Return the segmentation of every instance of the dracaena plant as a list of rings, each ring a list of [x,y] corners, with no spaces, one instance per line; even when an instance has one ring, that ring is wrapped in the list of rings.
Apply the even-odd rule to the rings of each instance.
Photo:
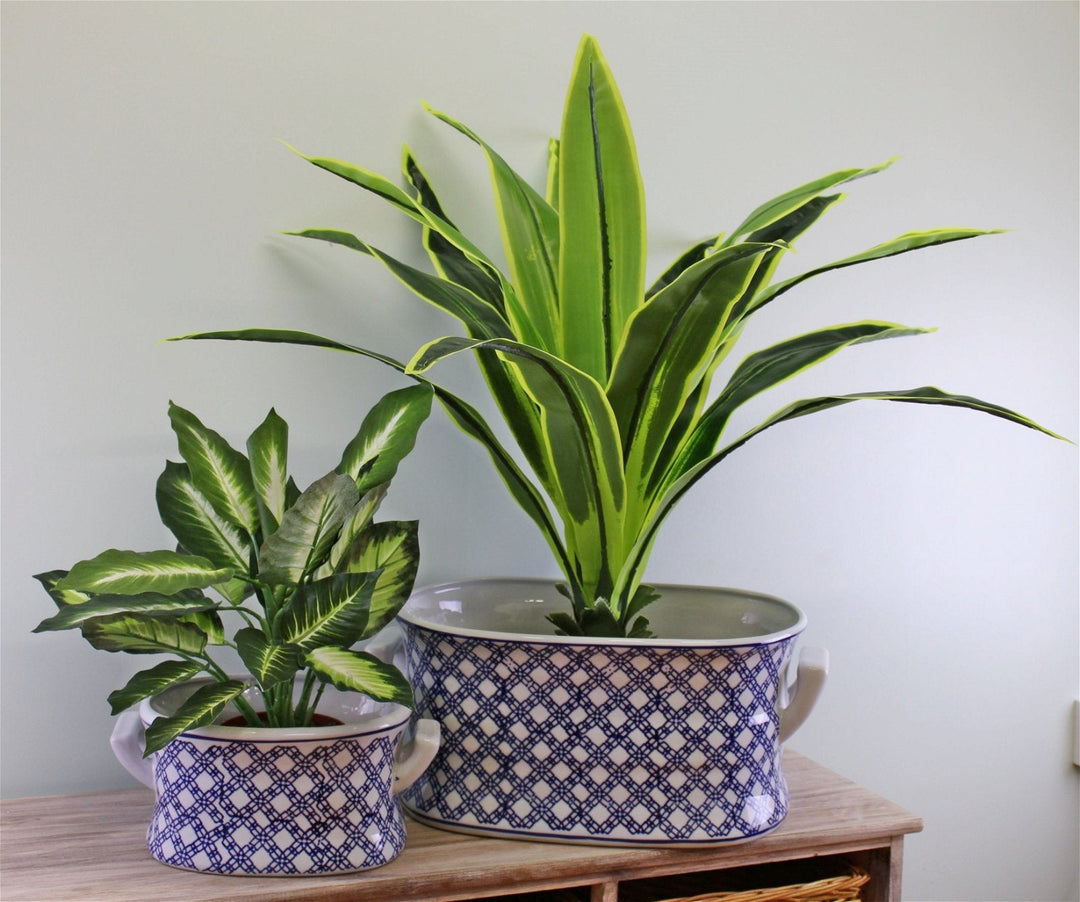
[[[246,455],[188,411],[171,403],[169,416],[183,462],[167,462],[155,489],[160,518],[177,539],[178,548],[146,552],[111,549],[69,568],[36,575],[59,609],[34,632],[79,629],[93,647],[107,651],[172,657],[138,674],[108,697],[114,714],[173,685],[206,673],[215,679],[191,695],[173,717],[160,717],[146,730],[146,755],[162,748],[183,731],[214,722],[231,702],[251,726],[285,727],[310,725],[326,684],[412,707],[412,689],[397,668],[351,646],[375,634],[396,614],[410,594],[420,562],[416,521],[374,521],[374,516],[403,457],[413,448],[419,427],[430,412],[432,391],[422,384],[387,394],[372,408],[335,469],[302,491],[288,474],[288,425],[273,409],[247,440]],[[251,679],[232,679],[215,657],[226,646],[238,654]],[[265,711],[256,711],[243,694],[254,683],[261,689]],[[229,638],[226,620],[238,626]]]
[[[644,194],[630,124],[615,81],[594,38],[583,37],[566,98],[560,138],[549,143],[547,185],[537,191],[479,136],[456,119],[428,107],[430,113],[479,147],[489,164],[507,268],[505,272],[455,226],[409,148],[403,154],[404,189],[372,171],[332,158],[300,155],[320,168],[378,196],[419,224],[418,233],[434,272],[414,268],[352,233],[326,227],[289,233],[342,246],[375,258],[414,293],[460,320],[467,334],[431,340],[407,364],[358,346],[301,332],[251,329],[184,336],[312,345],[371,356],[432,387],[456,425],[484,445],[513,497],[540,528],[564,574],[572,611],[552,617],[560,632],[593,635],[646,635],[649,627],[639,611],[657,595],[641,581],[657,532],[674,506],[705,474],[757,434],[791,419],[864,399],[964,407],[1047,432],[1024,416],[990,403],[930,387],[815,397],[790,404],[740,436],[730,437],[726,429],[733,413],[747,400],[852,345],[930,331],[887,322],[865,321],[828,326],[753,352],[734,368],[725,385],[714,386],[713,379],[753,315],[807,280],[826,272],[991,233],[986,230],[955,228],[910,232],[833,263],[775,282],[776,267],[798,237],[843,198],[835,189],[890,165],[841,170],[786,192],[755,209],[728,233],[709,237],[691,246],[656,278],[647,282]],[[429,380],[439,361],[465,351],[474,352],[491,393],[534,477],[526,474],[473,407]]]

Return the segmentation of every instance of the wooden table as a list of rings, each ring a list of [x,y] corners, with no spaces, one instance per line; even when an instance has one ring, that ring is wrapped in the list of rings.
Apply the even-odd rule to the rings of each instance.
[[[0,897],[6,902],[47,902],[54,899],[87,902],[195,902],[199,900],[290,900],[399,902],[503,898],[519,902],[581,898],[593,902],[654,901],[725,889],[729,877],[751,878],[760,886],[786,885],[792,862],[830,865],[836,875],[850,862],[871,873],[862,897],[873,902],[900,900],[903,836],[923,829],[921,819],[796,753],[785,752],[785,768],[792,794],[791,812],[777,831],[745,843],[709,849],[626,849],[489,839],[441,831],[410,821],[408,845],[400,857],[382,868],[354,875],[304,878],[221,877],[174,870],[153,860],[145,848],[145,832],[152,812],[153,792],[143,789],[13,800],[0,803]]]

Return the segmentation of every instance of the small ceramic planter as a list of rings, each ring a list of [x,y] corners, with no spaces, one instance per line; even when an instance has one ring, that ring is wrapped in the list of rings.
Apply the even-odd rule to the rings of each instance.
[[[403,664],[415,689],[420,713],[442,723],[442,746],[431,769],[402,797],[412,814],[431,825],[498,836],[613,845],[712,845],[748,839],[775,829],[787,813],[789,798],[781,767],[781,744],[807,717],[827,673],[827,653],[804,648],[795,685],[788,687],[785,673],[805,618],[795,606],[771,597],[730,590],[661,586],[663,597],[646,611],[660,639],[630,640],[552,636],[545,615],[566,605],[551,583],[528,580],[483,580],[418,590],[398,617],[404,636]]]
[[[429,764],[439,745],[439,724],[420,719],[411,744],[395,759],[395,750],[412,712],[399,705],[377,703],[364,696],[327,688],[318,711],[341,721],[341,725],[298,728],[257,728],[214,725],[187,731],[149,759],[142,758],[145,727],[161,714],[173,712],[202,681],[195,681],[165,692],[120,715],[111,740],[118,759],[138,779],[155,790],[157,799],[147,838],[148,850],[161,862],[178,868],[229,875],[290,876],[346,873],[381,866],[402,852],[407,834],[397,794],[412,784]],[[257,710],[261,700],[257,688],[247,694]],[[238,713],[230,707],[221,721]]]

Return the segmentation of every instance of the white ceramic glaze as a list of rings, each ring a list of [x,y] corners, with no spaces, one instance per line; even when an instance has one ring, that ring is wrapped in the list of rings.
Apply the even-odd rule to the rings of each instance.
[[[399,738],[410,722],[411,712],[401,705],[378,703],[364,696],[327,687],[319,711],[344,722],[340,725],[299,728],[259,728],[210,725],[187,731],[148,759],[142,757],[146,727],[159,715],[172,713],[203,681],[194,681],[167,691],[120,715],[111,742],[118,759],[135,777],[154,789],[158,799],[146,841],[152,854],[162,862],[180,868],[220,874],[279,876],[345,873],[380,866],[395,858],[405,845],[405,828],[397,794],[412,784],[432,760],[439,744],[439,725],[432,720],[419,720],[412,740],[394,761]],[[248,699],[258,710],[261,695],[256,687],[248,691]],[[237,712],[230,706],[219,720],[227,720]]]
[[[778,598],[735,590],[659,585],[663,598],[645,610],[659,638],[638,640],[553,636],[545,615],[568,606],[551,582],[513,579],[439,585],[418,590],[398,616],[403,638],[402,662],[416,691],[420,713],[441,722],[443,741],[432,767],[402,798],[420,820],[451,829],[522,838],[620,845],[709,845],[748,839],[776,828],[788,811],[788,794],[781,768],[781,743],[804,721],[823,685],[828,657],[822,649],[805,652],[794,686],[786,678],[794,644],[807,622],[799,608]]]

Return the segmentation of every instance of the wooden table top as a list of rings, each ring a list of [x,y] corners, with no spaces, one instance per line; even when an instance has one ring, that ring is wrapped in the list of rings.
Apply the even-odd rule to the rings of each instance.
[[[400,857],[382,868],[351,875],[302,878],[225,877],[174,870],[154,860],[146,849],[145,836],[153,808],[153,792],[143,788],[98,793],[10,800],[0,803],[0,896],[6,902],[48,902],[62,899],[83,902],[201,902],[205,900],[257,900],[261,902],[365,900],[388,902],[497,896],[507,893],[765,863],[822,854],[837,854],[887,846],[892,838],[922,830],[920,818],[802,756],[788,750],[784,767],[793,798],[789,815],[776,831],[748,842],[707,849],[616,848],[492,839],[439,830],[408,820],[408,844]]]

